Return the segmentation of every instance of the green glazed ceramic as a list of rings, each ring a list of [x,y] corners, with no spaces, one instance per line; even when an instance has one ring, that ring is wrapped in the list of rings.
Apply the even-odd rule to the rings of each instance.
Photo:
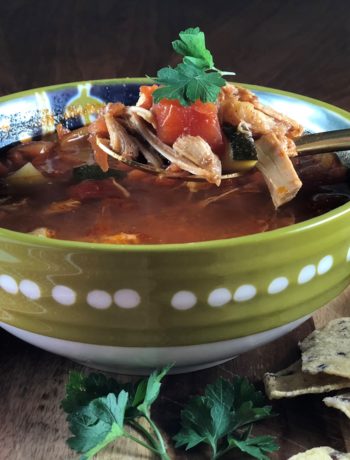
[[[350,203],[317,218],[281,229],[250,236],[201,243],[125,246],[69,242],[42,238],[0,229],[0,320],[3,328],[38,346],[99,368],[143,371],[175,360],[180,371],[202,367],[221,361],[273,339],[293,328],[314,311],[339,294],[349,282],[350,266]],[[20,139],[41,135],[54,129],[55,124],[68,116],[68,126],[72,128],[90,121],[95,108],[108,101],[120,101],[132,105],[137,98],[139,84],[145,80],[125,79],[65,84],[23,92],[0,98],[0,148]],[[265,103],[297,119],[307,129],[314,132],[350,127],[350,114],[332,106],[301,96],[265,88],[249,86]]]

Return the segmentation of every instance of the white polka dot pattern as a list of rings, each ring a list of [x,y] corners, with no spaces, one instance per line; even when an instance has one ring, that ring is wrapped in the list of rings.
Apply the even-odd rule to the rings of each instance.
[[[302,268],[299,274],[298,279],[298,283],[300,284],[304,284],[310,281],[315,277],[316,273],[316,269],[315,265],[311,264]]]
[[[74,304],[76,300],[76,292],[72,289],[66,286],[62,285],[56,285],[52,290],[52,296],[56,302],[60,303],[62,305],[66,306],[70,306]]]
[[[114,295],[114,301],[117,306],[122,307],[120,308],[130,309],[134,308],[138,306],[141,300],[141,298],[138,292],[132,289],[123,289],[116,291]]]
[[[87,298],[87,302],[92,308],[101,309],[106,309],[110,307],[112,303],[112,297],[108,292],[101,290],[93,290],[88,293]]]
[[[326,273],[330,270],[333,265],[333,257],[330,255],[328,255],[323,258],[322,258],[318,264],[317,269],[318,274],[321,275],[325,274]]]
[[[118,289],[113,296],[108,292],[104,290],[94,289],[89,292],[86,297],[87,304],[92,308],[101,310],[105,310],[111,307],[113,302],[119,307],[125,309],[132,309],[137,307],[141,302],[141,296],[135,289]],[[244,302],[253,299],[257,294],[257,287],[252,284],[242,284],[235,289],[233,296],[229,289],[224,287],[218,287],[209,292],[207,303],[210,307],[219,308],[232,302]],[[30,300],[37,300],[41,298],[41,289],[38,283],[28,279],[23,279],[18,284],[14,277],[7,274],[0,274],[0,288],[4,291],[10,294],[16,294],[20,292]],[[309,282],[317,275],[323,275],[330,271],[334,264],[334,259],[332,255],[328,254],[321,258],[317,264],[310,264],[305,266],[300,269],[297,279],[298,284],[302,285]],[[171,305],[175,310],[184,311],[193,308],[198,302],[197,296],[194,292],[186,290],[179,290],[171,298]],[[62,285],[57,285],[52,290],[52,298],[58,303],[65,306],[71,306],[76,302],[77,296],[77,292],[68,286]],[[273,295],[280,293],[288,288],[291,281],[285,276],[278,276],[270,281],[266,289],[268,294]],[[345,259],[350,262],[350,246]]]
[[[281,292],[287,288],[289,284],[289,282],[287,278],[285,277],[277,277],[269,284],[268,289],[268,293],[271,294],[276,294]]]
[[[38,300],[41,296],[41,292],[40,288],[37,283],[34,282],[30,280],[22,280],[19,284],[19,289],[21,293],[29,299],[34,300]]]
[[[238,302],[243,302],[251,299],[255,296],[257,291],[256,287],[250,284],[245,284],[237,288],[234,294],[233,299]]]
[[[11,276],[5,274],[1,274],[3,275],[0,275],[0,285],[2,289],[11,294],[17,294],[18,292],[18,286],[16,280]]]
[[[220,307],[226,304],[230,301],[232,297],[231,293],[228,289],[224,288],[217,288],[210,293],[208,297],[208,304],[213,307]]]
[[[197,304],[197,299],[196,295],[192,292],[183,290],[184,291],[179,291],[173,296],[171,300],[171,304],[175,309],[180,310],[186,310],[190,309],[195,306],[196,302]]]

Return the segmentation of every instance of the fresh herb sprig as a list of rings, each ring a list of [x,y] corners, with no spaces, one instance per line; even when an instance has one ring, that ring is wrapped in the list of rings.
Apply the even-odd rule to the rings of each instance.
[[[67,419],[73,436],[67,442],[72,449],[82,454],[81,460],[88,460],[110,443],[122,437],[127,438],[145,447],[164,460],[170,460],[164,440],[159,429],[151,418],[151,406],[159,395],[162,379],[171,367],[169,366],[133,384],[122,384],[101,374],[91,374],[87,376],[76,372],[71,373],[66,388],[66,396],[62,403],[62,407],[68,415]],[[267,436],[250,437],[253,423],[271,415],[271,407],[264,405],[264,397],[246,379],[237,377],[233,383],[221,379],[205,388],[204,395],[192,398],[181,413],[181,429],[174,439],[178,448],[184,446],[189,449],[200,444],[210,444],[213,460],[220,458],[230,451],[240,451],[260,460],[268,460],[267,454],[278,449],[274,438]],[[142,439],[134,436],[130,433],[129,426],[141,435]],[[140,421],[143,417],[148,423],[148,430]]]
[[[183,56],[183,61],[174,68],[170,67],[161,68],[157,73],[157,77],[153,80],[158,84],[162,86],[153,93],[154,100],[157,104],[163,98],[180,100],[181,105],[186,106],[190,105],[198,100],[205,102],[215,102],[219,94],[221,87],[225,85],[226,81],[222,78],[225,75],[235,75],[235,73],[222,71],[215,67],[212,54],[206,47],[204,33],[197,27],[195,28],[189,28],[179,33],[180,39],[172,42],[173,49],[179,54]]]
[[[87,376],[76,372],[70,373],[69,380],[66,387],[66,396],[60,405],[68,415],[67,420],[73,436],[67,440],[69,447],[82,454],[80,460],[88,460],[110,443],[122,437],[127,438],[150,450],[164,460],[170,460],[166,450],[166,445],[157,426],[151,418],[150,411],[152,403],[157,399],[161,386],[161,380],[172,366],[167,366],[162,370],[153,372],[147,379],[142,379],[135,384],[121,384],[112,378],[108,378],[101,374],[91,374]],[[127,429],[128,425],[143,435],[144,441],[134,436]],[[149,430],[139,423],[142,417],[149,423]]]
[[[221,378],[213,384],[207,385],[203,396],[194,396],[181,413],[181,422],[182,428],[174,438],[177,447],[186,446],[186,450],[205,442],[211,447],[213,460],[219,459],[228,452],[237,449],[259,460],[268,460],[267,453],[276,451],[278,447],[273,437],[267,436],[250,437],[253,423],[271,416],[271,407],[264,405],[264,397],[247,379],[238,377],[231,383]]]

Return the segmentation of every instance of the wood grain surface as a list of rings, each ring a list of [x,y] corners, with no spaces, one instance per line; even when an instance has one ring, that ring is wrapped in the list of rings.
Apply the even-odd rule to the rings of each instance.
[[[199,25],[206,32],[208,47],[212,50],[218,67],[237,71],[237,80],[293,91],[324,100],[350,110],[349,70],[350,66],[350,2],[346,0],[217,0],[213,1],[123,0],[102,0],[93,2],[89,0],[13,0],[0,2],[0,95],[44,85],[88,79],[154,74],[159,67],[177,62],[169,44],[184,27]],[[65,445],[68,432],[64,415],[59,406],[69,370],[82,368],[71,362],[27,345],[0,330],[0,460],[65,460],[77,458]],[[178,417],[185,400],[191,395],[200,393],[206,383],[212,382],[220,375],[230,379],[235,374],[246,375],[259,385],[264,371],[279,369],[291,363],[297,356],[297,342],[314,328],[314,321],[310,320],[295,331],[275,342],[215,368],[184,375],[166,377],[163,395],[154,407],[154,416],[169,440],[178,428]],[[328,445],[343,451],[350,451],[350,423],[342,414],[323,406],[320,396],[308,396],[273,404],[280,416],[258,425],[255,433],[269,433],[278,436],[280,452],[270,457],[276,460],[285,460],[291,455],[313,446]],[[334,316],[349,315],[350,293],[350,288],[314,316],[315,326],[321,326]],[[99,460],[152,458],[149,454],[122,440],[97,456]],[[173,459],[206,459],[208,454],[202,450],[189,454],[172,450]]]

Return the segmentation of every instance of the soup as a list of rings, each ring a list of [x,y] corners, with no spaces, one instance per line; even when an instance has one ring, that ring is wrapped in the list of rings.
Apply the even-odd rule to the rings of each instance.
[[[300,222],[328,211],[348,201],[350,197],[350,190],[346,182],[347,172],[335,155],[326,154],[296,159],[296,169],[304,184],[296,198],[278,209],[272,203],[269,191],[259,171],[254,171],[243,177],[224,181],[218,186],[205,182],[198,183],[158,177],[126,166],[116,160],[111,160],[108,172],[104,174],[95,163],[93,149],[85,136],[79,137],[73,133],[66,133],[59,139],[50,138],[17,146],[8,151],[6,158],[1,164],[3,175],[0,202],[0,226],[13,230],[53,238],[82,241],[118,244],[182,243],[222,239],[263,232]],[[27,166],[36,168],[24,171]],[[14,170],[18,173],[8,174]]]
[[[95,121],[88,126],[71,132],[62,125],[57,125],[57,136],[15,146],[2,156],[0,163],[1,192],[0,203],[0,226],[21,232],[32,233],[42,237],[115,244],[185,243],[229,238],[263,232],[287,226],[322,214],[348,201],[350,193],[347,183],[347,171],[334,154],[299,158],[296,140],[303,134],[303,127],[296,121],[262,104],[254,93],[241,86],[226,82],[223,76],[228,74],[215,68],[211,53],[205,48],[205,37],[198,27],[180,33],[180,40],[173,42],[174,50],[184,56],[181,65],[159,69],[153,85],[141,86],[137,105],[127,106],[120,102],[110,103],[100,110]]]

